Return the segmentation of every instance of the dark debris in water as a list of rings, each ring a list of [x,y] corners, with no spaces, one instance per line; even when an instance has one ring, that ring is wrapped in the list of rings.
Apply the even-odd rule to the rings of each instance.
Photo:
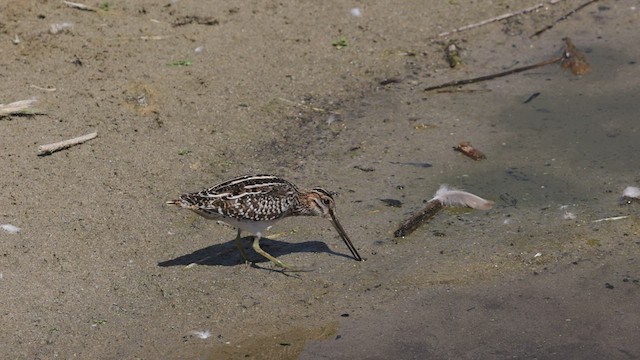
[[[514,197],[508,193],[504,193],[500,195],[500,199],[507,205],[512,207],[516,207],[518,202],[518,200]]]
[[[390,162],[391,164],[400,165],[405,165],[419,167],[424,168],[428,168],[432,167],[432,164],[424,162]]]
[[[540,95],[541,93],[539,92],[535,92],[526,99],[523,103],[524,104],[526,104],[530,102]]]
[[[387,198],[383,199],[380,199],[380,201],[384,202],[387,206],[391,207],[395,207],[399,208],[402,207],[402,203],[400,200],[394,199]]]
[[[486,159],[486,155],[484,153],[477,149],[473,147],[469,141],[461,141],[458,146],[457,146],[453,148],[454,150],[462,153],[472,159],[477,161]]]
[[[385,86],[390,84],[399,83],[401,82],[401,80],[397,78],[388,78],[381,80],[379,83],[380,85]]]
[[[528,181],[530,180],[529,176],[522,171],[516,168],[509,168],[506,172],[508,175],[518,181]]]
[[[364,172],[371,172],[375,171],[375,169],[370,167],[364,167],[357,165],[353,167]]]

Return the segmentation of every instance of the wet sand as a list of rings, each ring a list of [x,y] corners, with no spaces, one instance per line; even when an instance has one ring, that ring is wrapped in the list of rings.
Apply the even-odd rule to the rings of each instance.
[[[110,2],[94,13],[70,8],[60,2],[13,1],[0,4],[0,74],[4,83],[0,104],[37,97],[40,115],[0,117],[1,222],[22,228],[17,235],[0,230],[1,352],[8,358],[190,359],[443,358],[640,358],[638,308],[640,289],[640,203],[619,204],[625,186],[640,186],[637,113],[640,71],[637,28],[640,13],[634,1],[596,2],[534,39],[528,36],[582,3],[567,0],[532,13],[435,40],[437,33],[536,4],[511,1],[488,4],[406,2],[400,5],[327,2],[302,5],[292,1],[232,5],[214,2]],[[243,264],[234,243],[235,230],[164,204],[181,193],[200,190],[232,177],[254,173],[278,174],[305,188],[320,186],[336,192],[337,215],[366,262],[355,262],[329,222],[318,218],[286,219],[275,225],[262,243],[265,250],[289,263],[314,266],[313,273],[283,274],[261,259],[256,268]],[[393,239],[394,228],[430,199],[443,182],[497,202],[490,212],[445,210],[405,239]],[[444,93],[421,91],[434,84],[498,72],[560,55],[565,35],[586,55],[594,70],[578,77],[554,65]],[[97,131],[97,139],[48,156],[37,157],[38,146]],[[451,39],[461,47],[462,68],[450,70],[441,49]],[[474,161],[451,149],[465,139],[488,155],[486,160]],[[51,24],[72,23],[71,29],[51,35]],[[243,239],[250,256],[259,260],[247,237]],[[362,17],[350,15],[353,7],[362,8]],[[399,200],[400,207],[389,206],[383,199]],[[593,222],[615,216],[629,216],[620,220]],[[211,334],[202,340],[195,332]]]

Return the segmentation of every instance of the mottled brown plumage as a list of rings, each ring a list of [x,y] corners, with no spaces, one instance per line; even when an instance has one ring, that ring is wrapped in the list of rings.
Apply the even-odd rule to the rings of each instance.
[[[291,269],[292,267],[283,263],[265,252],[259,246],[259,240],[262,236],[262,232],[284,217],[293,216],[329,216],[331,221],[356,260],[361,261],[362,259],[344,231],[334,214],[335,203],[331,194],[321,188],[316,188],[309,191],[301,191],[293,184],[281,178],[270,175],[249,175],[232,179],[199,192],[181,195],[179,199],[166,202],[194,211],[203,217],[225,222],[237,228],[238,232],[236,243],[243,257],[248,261],[240,242],[240,234],[241,230],[249,231],[255,235],[253,247],[256,251],[279,266]]]

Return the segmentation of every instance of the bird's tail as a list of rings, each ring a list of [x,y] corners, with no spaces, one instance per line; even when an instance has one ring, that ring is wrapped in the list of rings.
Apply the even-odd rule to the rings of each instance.
[[[178,199],[166,201],[166,204],[178,206],[177,207],[193,210],[197,210],[199,208],[198,207],[194,205],[190,200],[189,202],[189,198],[184,195]]]
[[[166,204],[175,205],[179,207],[184,207],[184,205],[186,205],[183,200],[179,199],[174,199],[176,200],[172,200],[166,201]]]

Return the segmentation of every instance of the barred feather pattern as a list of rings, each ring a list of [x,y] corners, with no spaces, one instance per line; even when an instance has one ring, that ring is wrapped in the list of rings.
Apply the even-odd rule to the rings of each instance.
[[[290,216],[318,216],[328,218],[357,261],[363,261],[334,214],[335,202],[331,194],[325,190],[318,188],[303,192],[299,191],[295,185],[279,177],[271,175],[250,175],[232,179],[207,189],[198,192],[181,195],[179,199],[167,201],[167,203],[191,210],[204,217],[210,219],[222,221],[238,229],[238,242],[241,231],[248,231],[255,234],[254,249],[269,259],[277,265],[286,268],[293,268],[276,259],[260,248],[258,242],[262,236],[262,232],[270,227],[280,219]]]
[[[297,215],[296,212],[299,208],[298,188],[291,183],[281,178],[269,175],[251,175],[233,179],[199,192],[181,195],[179,200],[174,200],[172,203],[192,210],[208,218],[229,217],[241,220],[264,221],[273,221],[288,216]]]

